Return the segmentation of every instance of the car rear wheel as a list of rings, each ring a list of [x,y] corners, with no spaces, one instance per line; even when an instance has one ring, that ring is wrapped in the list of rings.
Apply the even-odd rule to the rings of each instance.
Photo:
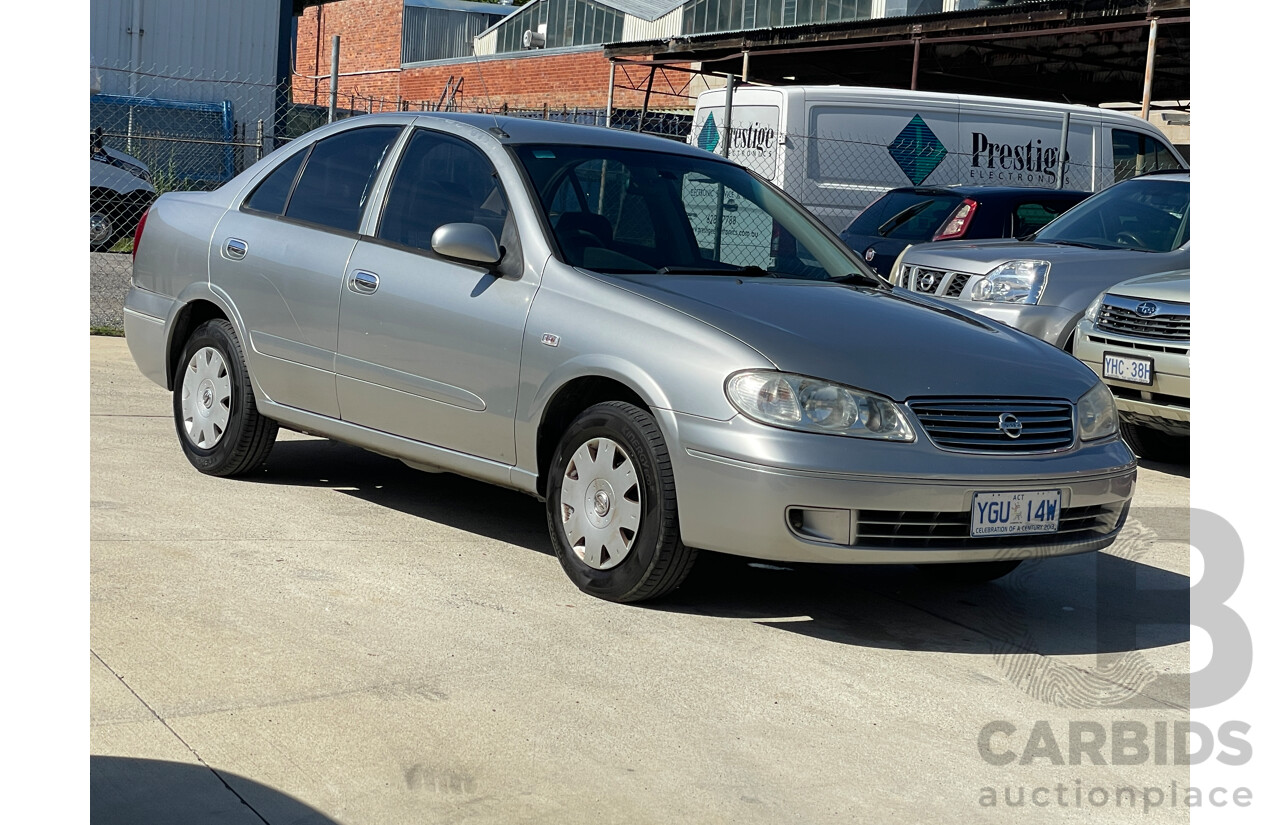
[[[92,251],[107,251],[124,235],[120,229],[119,210],[119,205],[109,201],[100,199],[91,202],[90,209],[90,245]]]
[[[636,602],[663,596],[678,587],[688,575],[698,553],[680,541],[675,488],[667,446],[651,414],[626,402],[605,402],[588,408],[573,421],[560,440],[548,472],[547,509],[548,526],[554,550],[569,578],[585,593],[613,602]]]
[[[1189,457],[1190,437],[1171,435],[1155,429],[1121,421],[1120,427],[1123,439],[1137,454],[1150,460],[1169,463],[1188,463]]]
[[[271,451],[278,431],[278,423],[259,414],[241,347],[229,321],[214,319],[199,326],[187,342],[173,382],[173,407],[179,440],[188,459],[200,472],[223,477],[247,474],[261,466]]]

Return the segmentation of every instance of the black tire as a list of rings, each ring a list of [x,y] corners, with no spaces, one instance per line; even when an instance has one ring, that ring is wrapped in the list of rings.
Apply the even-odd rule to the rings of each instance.
[[[1190,439],[1186,436],[1175,436],[1151,428],[1122,421],[1120,425],[1122,437],[1135,453],[1145,458],[1159,462],[1185,464],[1189,463],[1190,451]]]
[[[632,603],[661,597],[677,588],[689,574],[697,555],[696,549],[687,547],[680,540],[676,493],[667,446],[651,414],[629,403],[614,401],[591,406],[573,421],[559,442],[547,474],[547,518],[550,537],[557,556],[570,579],[582,592],[608,601]],[[581,545],[574,545],[567,534],[564,485],[568,468],[581,447],[610,440],[615,448],[621,448],[621,466],[628,462],[636,469],[633,496],[638,499],[639,521],[628,550],[606,570],[589,563]],[[615,491],[620,502],[626,491]],[[585,510],[586,497],[579,505]]]
[[[176,366],[173,384],[173,409],[179,441],[190,463],[202,473],[223,477],[244,475],[260,467],[269,455],[276,439],[278,424],[259,413],[241,346],[230,322],[215,318],[197,327],[185,345],[181,359]],[[184,413],[184,394],[191,391],[199,400],[193,401],[210,413],[197,420],[202,413]],[[194,382],[198,369],[212,377],[198,383]],[[220,416],[225,419],[221,429],[213,423]],[[226,413],[212,413],[215,403]],[[214,385],[226,389],[224,398]],[[196,365],[196,356],[200,355],[200,366]]]
[[[944,581],[959,584],[974,584],[993,581],[1010,573],[1023,562],[1019,559],[982,562],[918,565],[918,569],[927,577],[939,581]]]

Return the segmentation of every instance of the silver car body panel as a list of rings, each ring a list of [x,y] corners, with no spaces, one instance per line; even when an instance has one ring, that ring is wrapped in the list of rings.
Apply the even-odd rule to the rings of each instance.
[[[1063,507],[1110,506],[1117,530],[1136,478],[1132,454],[1116,436],[1050,453],[992,456],[943,451],[932,444],[915,418],[915,444],[801,433],[754,423],[738,413],[725,396],[724,380],[743,369],[783,369],[836,381],[901,400],[926,394],[1077,400],[1097,382],[1085,366],[1035,340],[959,309],[936,311],[937,299],[833,283],[715,277],[603,275],[562,263],[523,173],[503,143],[607,143],[706,159],[702,150],[625,132],[476,115],[396,115],[359,117],[316,130],[315,139],[361,125],[393,123],[448,131],[479,147],[496,169],[518,234],[524,267],[502,273],[373,240],[377,210],[366,210],[359,235],[349,236],[239,210],[239,203],[255,184],[303,144],[273,153],[216,192],[162,196],[149,219],[126,306],[126,326],[135,359],[145,375],[168,387],[180,317],[199,302],[211,303],[230,319],[243,343],[261,412],[287,427],[348,442],[429,470],[447,470],[538,495],[540,426],[559,394],[579,378],[609,379],[625,386],[649,407],[670,448],[684,541],[693,546],[760,558],[838,562],[971,561],[1088,551],[1110,544],[1116,530],[1080,541],[968,542],[962,549],[933,546],[876,548],[858,542],[856,524],[846,545],[810,540],[788,528],[788,507],[846,510],[896,510],[964,514],[979,491],[1061,490]],[[370,203],[381,204],[395,165],[393,156],[371,190]],[[356,272],[377,276],[373,293],[351,288]],[[244,257],[224,254],[228,238],[245,244]]]

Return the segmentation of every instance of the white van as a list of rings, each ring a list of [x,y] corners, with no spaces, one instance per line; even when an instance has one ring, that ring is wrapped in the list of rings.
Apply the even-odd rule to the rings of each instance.
[[[1004,98],[863,87],[821,86],[741,86],[733,90],[730,158],[752,169],[793,196],[838,233],[859,213],[887,189],[915,185],[978,184],[1059,187],[1062,122],[1069,117],[1065,177],[1060,188],[1096,191],[1141,172],[1188,166],[1157,128],[1132,114],[1090,107]],[[705,91],[698,98],[689,143],[723,155],[725,89]]]

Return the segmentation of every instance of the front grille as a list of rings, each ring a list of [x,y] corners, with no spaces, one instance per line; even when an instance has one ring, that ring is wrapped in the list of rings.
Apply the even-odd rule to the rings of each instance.
[[[1186,355],[1189,351],[1189,346],[1185,343],[1138,343],[1125,339],[1114,339],[1090,334],[1086,338],[1091,342],[1107,346],[1138,351],[1168,353]]]
[[[1031,546],[1085,540],[1102,537],[1114,531],[1124,508],[1123,503],[1065,508],[1060,515],[1058,532],[1050,534],[1032,534],[1005,536],[970,537],[971,516],[969,512],[936,512],[858,510],[856,547],[873,548],[974,548]]]
[[[1188,305],[1150,301],[1146,302],[1108,295],[1101,306],[1095,326],[1098,330],[1138,337],[1162,340],[1190,341],[1191,322]],[[1144,303],[1154,305],[1156,314],[1142,315],[1135,309]]]
[[[1018,399],[1014,400],[984,399],[923,398],[910,400],[906,404],[916,415],[925,431],[936,445],[945,449],[974,452],[1019,453],[1050,451],[1066,448],[1073,444],[1075,435],[1073,404],[1059,400]],[[1015,418],[1021,429],[1016,439],[1001,427],[1001,418],[1007,414]]]
[[[953,298],[957,298],[961,296],[967,283],[973,276],[968,273],[953,272],[923,267],[915,267],[910,270],[907,286],[911,291]]]

